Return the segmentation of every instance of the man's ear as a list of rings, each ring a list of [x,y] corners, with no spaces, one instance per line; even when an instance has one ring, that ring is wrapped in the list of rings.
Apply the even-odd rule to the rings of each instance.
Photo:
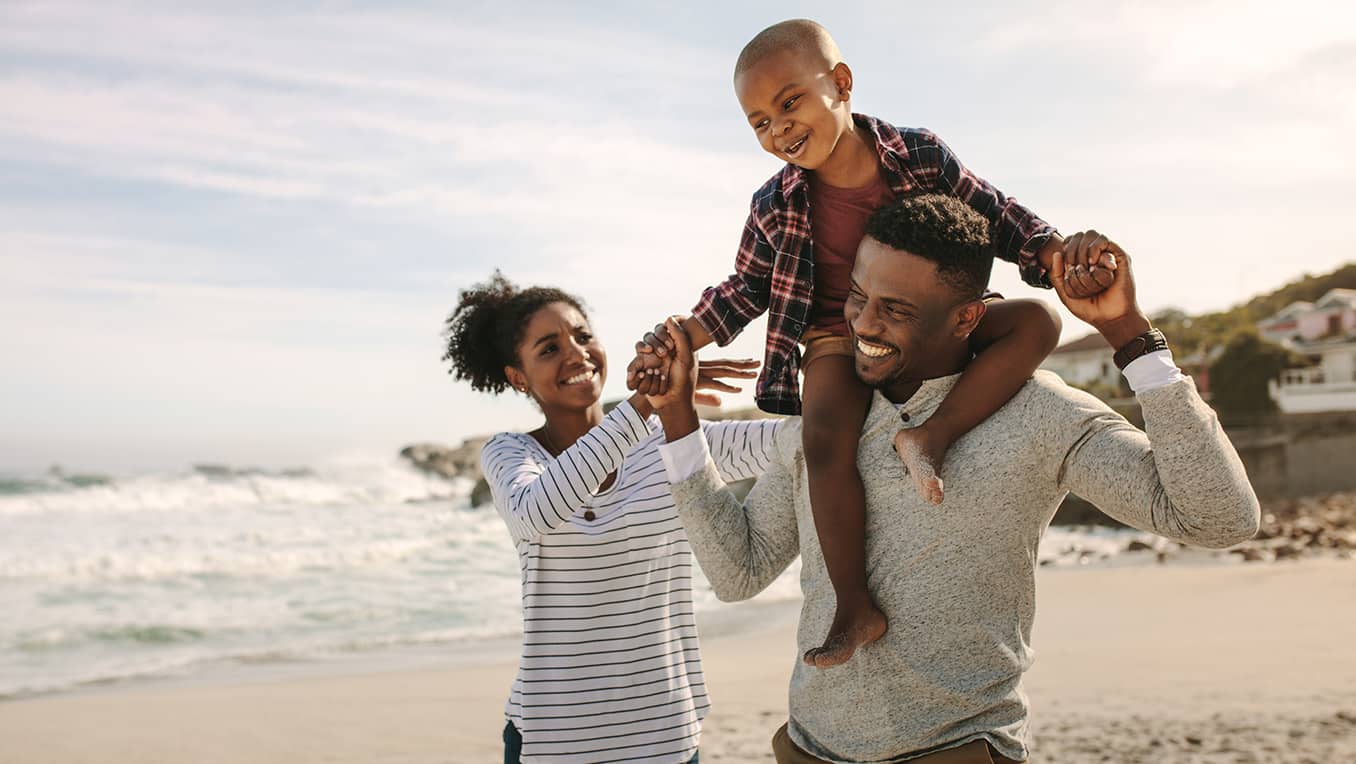
[[[506,365],[504,368],[505,375],[510,385],[516,390],[520,392],[527,392],[527,378],[521,371],[515,367]]]
[[[840,100],[845,101],[849,101],[853,83],[853,76],[851,71],[846,63],[840,62],[831,70],[830,74],[833,80]]]
[[[987,311],[987,303],[980,299],[973,299],[962,304],[957,308],[955,332],[957,336],[966,339],[974,332]]]

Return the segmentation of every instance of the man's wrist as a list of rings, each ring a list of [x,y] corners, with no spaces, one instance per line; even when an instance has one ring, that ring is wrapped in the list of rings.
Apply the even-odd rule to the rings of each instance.
[[[664,430],[666,441],[673,442],[701,428],[695,408],[688,402],[671,404],[656,410]]]
[[[1132,313],[1109,321],[1093,325],[1103,336],[1114,350],[1119,350],[1136,338],[1153,328],[1147,317],[1139,310]]]

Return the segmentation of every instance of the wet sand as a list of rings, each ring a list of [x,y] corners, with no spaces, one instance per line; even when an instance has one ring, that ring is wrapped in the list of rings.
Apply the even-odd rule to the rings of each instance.
[[[1356,560],[1309,560],[1266,564],[1217,564],[1042,570],[1038,582],[1037,657],[1026,684],[1033,708],[1033,760],[1043,764],[1092,762],[1213,764],[1217,762],[1356,762]],[[356,670],[335,666],[332,673],[241,678],[227,674],[198,682],[128,686],[0,703],[0,763],[148,762],[498,762],[503,705],[516,663],[511,644],[456,651],[414,667]],[[786,680],[794,658],[795,602],[760,606],[739,624],[719,623],[704,630],[703,647],[714,708],[705,725],[702,762],[772,762],[767,740],[786,717]]]

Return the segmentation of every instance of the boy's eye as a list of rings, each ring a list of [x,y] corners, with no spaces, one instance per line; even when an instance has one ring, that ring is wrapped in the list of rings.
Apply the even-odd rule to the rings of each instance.
[[[793,107],[800,97],[799,95],[790,98],[785,101],[783,105],[784,109],[788,110]]]
[[[765,128],[769,124],[768,120],[764,119],[757,122],[753,126],[755,130],[759,130]]]

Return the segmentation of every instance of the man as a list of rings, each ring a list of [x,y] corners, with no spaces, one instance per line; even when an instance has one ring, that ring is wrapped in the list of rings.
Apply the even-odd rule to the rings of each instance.
[[[1120,262],[1110,289],[1083,300],[1069,296],[1068,282],[1089,277],[1057,260],[1053,281],[1064,305],[1107,337],[1143,409],[1147,433],[1136,429],[1098,400],[1040,371],[1015,398],[953,447],[945,468],[946,500],[940,508],[926,504],[912,489],[890,447],[899,422],[916,427],[932,413],[971,358],[967,338],[986,309],[981,297],[993,261],[985,220],[947,196],[909,197],[874,214],[858,254],[845,313],[855,349],[855,370],[875,391],[859,447],[859,465],[865,484],[868,585],[892,624],[885,636],[842,667],[819,671],[797,662],[790,685],[790,720],[773,739],[778,762],[1019,762],[1027,759],[1027,705],[1020,679],[1030,664],[1037,543],[1063,497],[1072,491],[1128,525],[1190,544],[1223,548],[1251,537],[1258,526],[1259,506],[1235,451],[1138,306],[1129,258],[1118,247],[1092,232],[1070,238],[1069,246],[1109,247]],[[792,418],[780,429],[774,462],[742,504],[729,493],[710,463],[691,402],[693,364],[686,338],[679,336],[671,387],[658,406],[668,442],[661,449],[684,525],[701,566],[721,600],[743,600],[765,588],[801,552],[804,601],[798,633],[802,653],[828,626],[835,604],[810,512],[799,422]]]

